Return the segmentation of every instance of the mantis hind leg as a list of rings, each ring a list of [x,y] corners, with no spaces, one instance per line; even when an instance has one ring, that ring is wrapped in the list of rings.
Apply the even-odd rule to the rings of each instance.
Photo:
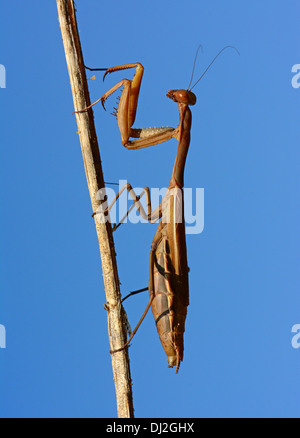
[[[112,351],[111,349],[110,353],[112,354],[120,351],[127,347],[133,338],[144,319],[148,312],[155,296],[154,285],[154,273],[155,253],[157,245],[161,238],[161,229],[162,227],[160,222],[152,243],[150,252],[149,261],[149,300],[147,305],[139,321],[133,331],[131,335],[123,347]]]

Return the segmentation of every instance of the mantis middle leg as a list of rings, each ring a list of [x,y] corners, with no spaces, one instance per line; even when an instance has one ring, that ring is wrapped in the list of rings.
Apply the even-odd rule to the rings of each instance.
[[[123,217],[119,222],[119,224],[113,227],[113,232],[122,224],[135,206],[143,218],[151,223],[155,223],[161,218],[162,214],[162,203],[154,210],[152,211],[150,192],[149,187],[144,187],[144,188],[140,195],[137,195],[131,185],[132,184],[127,183],[120,190],[107,208],[104,207],[104,204],[102,204],[98,207],[97,211],[93,213],[93,216],[102,215],[108,213],[124,191],[127,190],[132,198],[134,202]],[[146,197],[147,214],[140,201],[143,195]],[[105,208],[105,210],[102,209]]]

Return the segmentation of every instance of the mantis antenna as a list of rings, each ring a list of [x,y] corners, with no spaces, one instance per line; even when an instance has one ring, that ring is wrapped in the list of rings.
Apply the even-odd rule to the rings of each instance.
[[[205,70],[204,72],[196,82],[191,88],[188,88],[188,91],[191,91],[198,83],[209,69],[221,53],[225,50],[229,48],[231,48],[235,50],[238,54],[239,56],[240,54],[238,50],[235,46],[226,46],[221,50],[219,52],[211,62]],[[197,52],[198,54],[198,49]]]
[[[195,67],[196,62],[198,53],[200,48],[201,48],[202,53],[203,52],[203,48],[201,44],[200,44],[197,49],[195,56],[194,61],[192,72],[191,79],[188,87],[187,90],[189,90],[190,85],[191,85],[194,73]]]

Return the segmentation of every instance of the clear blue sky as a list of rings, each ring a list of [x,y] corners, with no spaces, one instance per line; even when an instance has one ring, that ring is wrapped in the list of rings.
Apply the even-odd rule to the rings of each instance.
[[[299,105],[300,89],[291,87],[292,65],[300,63],[299,42],[299,1],[189,1],[152,1],[102,2],[77,0],[78,20],[85,62],[88,66],[106,67],[129,62],[142,62],[145,69],[135,127],[168,125],[177,126],[178,107],[164,96],[167,90],[188,87],[196,47],[201,43],[204,49],[198,56],[195,79],[224,45],[235,45],[241,53],[240,57],[230,50],[225,51],[194,90],[199,100],[193,110],[192,139],[186,167],[185,186],[205,189],[205,227],[202,234],[186,236],[190,271],[190,303],[186,325],[184,360],[178,375],[169,369],[150,312],[130,348],[135,413],[137,417],[299,417],[300,349],[291,348],[292,326],[300,323],[299,269],[300,223],[299,191],[300,159]],[[1,278],[0,323],[6,327],[7,349],[0,349],[0,417],[116,417],[116,408],[108,341],[104,291],[98,247],[73,110],[73,104],[57,15],[56,1],[0,2],[1,63],[6,67],[6,89],[0,89],[1,193]],[[99,105],[94,110],[105,180],[127,179],[134,186],[164,187],[168,184],[176,152],[177,141],[134,152],[127,151],[121,144],[116,120]],[[123,295],[148,283],[148,252],[157,225],[129,224],[120,228],[114,236]],[[89,81],[91,97],[94,101],[122,77],[131,77],[131,71],[109,76],[103,85],[100,73],[95,81]],[[137,322],[147,302],[147,295],[140,295],[127,302],[126,307],[132,327]],[[114,105],[113,96],[107,104],[110,111]]]

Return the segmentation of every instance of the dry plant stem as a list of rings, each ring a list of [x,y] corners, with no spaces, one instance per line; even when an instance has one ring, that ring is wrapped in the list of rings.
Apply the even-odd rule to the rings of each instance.
[[[126,341],[126,334],[123,316],[115,252],[111,226],[109,222],[100,225],[95,218],[95,222],[101,257],[105,292],[106,296],[106,303],[110,349],[115,350],[123,346]],[[75,111],[77,111],[90,105],[90,101],[80,42],[78,32],[73,0],[57,0],[57,6],[61,31],[72,91]],[[92,211],[96,211],[100,203],[96,198],[98,190],[104,187],[104,182],[99,149],[95,129],[92,108],[86,112],[76,115],[79,136],[88,186],[92,205]],[[133,418],[132,389],[129,362],[128,351],[125,349],[111,355],[113,374],[116,392],[118,418]],[[101,375],[101,379],[106,377]]]

